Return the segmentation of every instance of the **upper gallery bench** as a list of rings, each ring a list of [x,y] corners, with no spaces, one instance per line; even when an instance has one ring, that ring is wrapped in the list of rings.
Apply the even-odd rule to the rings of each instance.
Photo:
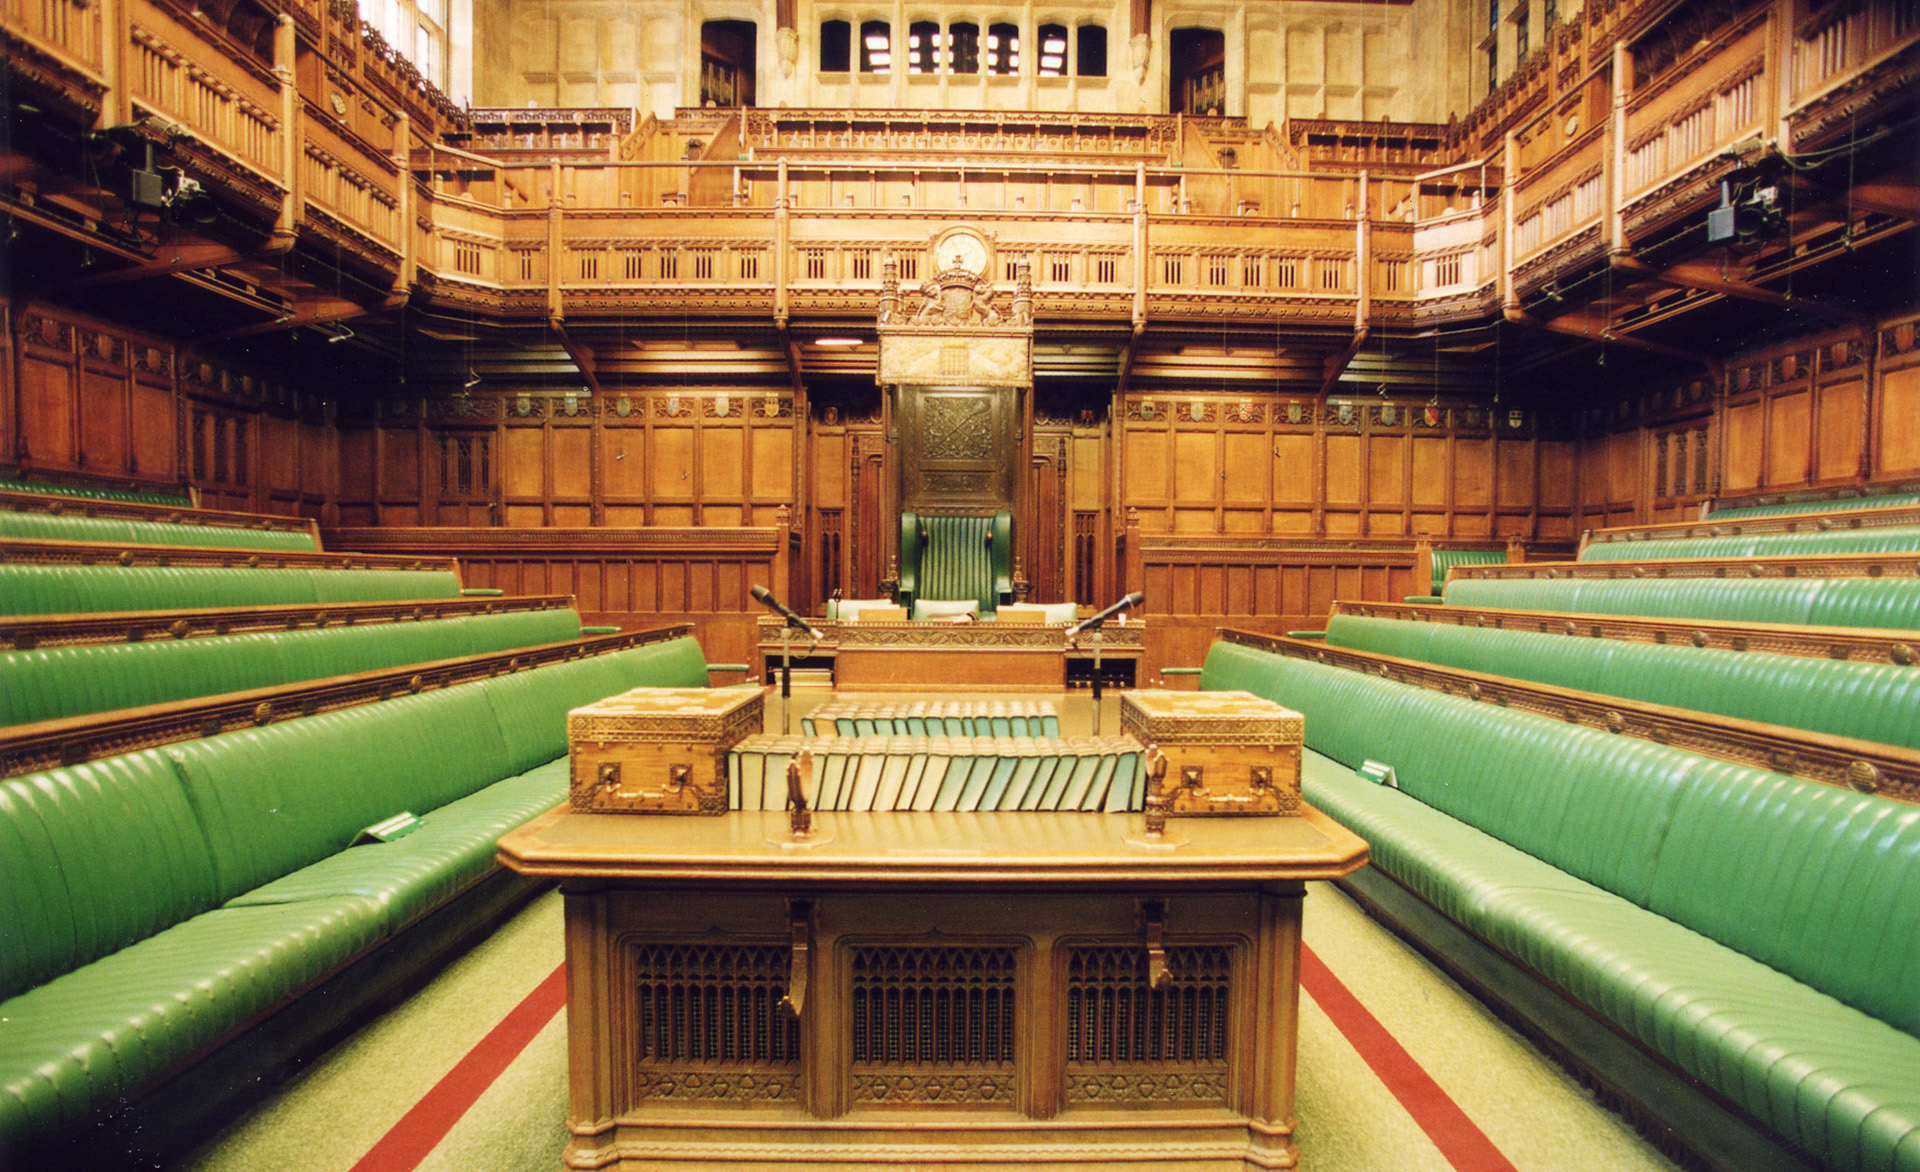
[[[0,539],[0,614],[39,614],[411,599],[454,598],[463,593],[451,559],[299,551],[252,551],[215,548]]]
[[[276,618],[266,621],[256,612],[225,610],[195,612],[198,624],[174,611],[131,612],[66,619],[0,619],[0,644],[16,642],[14,649],[0,650],[0,726],[73,716],[576,639],[584,633],[578,615],[565,597],[551,596],[535,600],[467,599],[401,603],[271,608]]]

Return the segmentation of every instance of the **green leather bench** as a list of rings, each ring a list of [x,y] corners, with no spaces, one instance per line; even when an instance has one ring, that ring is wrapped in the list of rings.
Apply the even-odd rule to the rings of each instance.
[[[1769,515],[1838,512],[1884,507],[1908,507],[1920,505],[1920,493],[1909,492],[1883,495],[1848,498],[1783,502],[1767,505],[1716,507],[1710,510],[1709,517],[1716,520]]]
[[[1920,852],[1920,809],[1338,668],[1223,642],[1208,654],[1202,687],[1252,691],[1304,712],[1308,748],[1304,769],[1305,798],[1370,840],[1372,867],[1429,910],[1561,994],[1676,1070],[1675,1095],[1704,1084],[1751,1119],[1837,1172],[1920,1171]],[[1355,772],[1368,759],[1394,766],[1398,788],[1379,785]]]
[[[32,1153],[183,1068],[381,945],[493,872],[498,836],[564,799],[568,788],[565,721],[569,709],[638,685],[705,686],[707,667],[695,640],[677,638],[477,682],[0,781],[0,1056],[0,1166],[21,1167]],[[404,811],[421,818],[405,837],[355,844],[365,829]]]
[[[10,563],[0,564],[0,614],[37,614],[416,599],[460,597],[459,578],[450,570],[337,569],[316,567],[255,568],[219,566],[178,567]]]
[[[1434,549],[1431,554],[1432,564],[1430,589],[1433,596],[1441,595],[1449,571],[1457,565],[1496,564],[1503,563],[1508,559],[1504,550],[1452,550]]]
[[[1591,543],[1578,555],[1581,561],[1636,561],[1662,559],[1749,557],[1776,557],[1826,554],[1907,552],[1920,549],[1920,528],[1891,527],[1870,529],[1689,537],[1668,537],[1637,540],[1613,540]]]
[[[1326,628],[1327,644],[1607,695],[1920,749],[1920,667],[1657,644],[1335,614]]]
[[[1444,600],[1450,605],[1578,613],[1596,613],[1825,626],[1920,629],[1920,578],[1796,578],[1740,579],[1700,578],[1579,579],[1571,578],[1455,579]]]
[[[258,529],[240,526],[196,525],[107,517],[91,517],[78,514],[0,511],[0,537],[37,540],[68,540],[101,543],[312,551],[319,548],[314,536],[309,530]]]
[[[569,607],[548,610],[466,615],[429,620],[213,636],[0,651],[0,726],[48,720],[348,674],[576,639],[583,633],[577,612]]]
[[[0,491],[122,502],[190,507],[191,502],[187,495],[100,488],[72,485],[11,480],[0,480]]]

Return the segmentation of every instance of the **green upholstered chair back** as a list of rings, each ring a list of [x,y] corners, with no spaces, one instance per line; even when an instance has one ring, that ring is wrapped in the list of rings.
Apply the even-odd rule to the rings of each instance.
[[[1438,595],[1442,592],[1449,570],[1458,565],[1503,563],[1507,560],[1505,550],[1446,550],[1436,549],[1432,552],[1431,593]]]
[[[1011,518],[1004,512],[989,516],[933,516],[908,511],[901,514],[901,601],[909,606],[916,600],[976,600],[982,615],[992,614],[1001,600],[1011,597]]]

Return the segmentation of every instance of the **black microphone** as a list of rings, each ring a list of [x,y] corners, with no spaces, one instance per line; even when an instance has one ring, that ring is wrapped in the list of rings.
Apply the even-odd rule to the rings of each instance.
[[[768,588],[760,585],[753,585],[750,589],[750,595],[755,599],[787,620],[789,624],[805,631],[815,640],[823,639],[823,635],[789,607],[774,596]]]
[[[1101,624],[1107,619],[1130,607],[1144,603],[1144,593],[1136,591],[1125,596],[1100,613],[1068,628],[1065,633],[1069,637],[1074,637],[1085,630]]]

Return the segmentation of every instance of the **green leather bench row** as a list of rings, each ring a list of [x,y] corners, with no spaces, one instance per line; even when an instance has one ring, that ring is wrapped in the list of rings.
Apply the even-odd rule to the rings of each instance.
[[[1507,554],[1502,550],[1447,550],[1435,549],[1432,553],[1431,593],[1435,595],[1441,594],[1449,571],[1456,565],[1505,563]]]
[[[0,563],[0,614],[40,614],[446,598],[460,597],[460,583],[455,573],[445,570],[336,569],[320,568],[174,567]]]
[[[0,537],[36,540],[69,540],[102,543],[189,546],[273,550],[315,551],[319,545],[309,530],[272,530],[230,526],[196,525],[67,514],[0,512]]]
[[[1920,548],[1920,528],[1891,527],[1874,529],[1663,538],[1640,540],[1614,540],[1589,544],[1579,555],[1581,561],[1634,561],[1660,559],[1762,557],[1855,553],[1909,552]]]
[[[1868,497],[1828,500],[1797,501],[1764,505],[1740,506],[1712,509],[1708,515],[1714,519],[1729,519],[1742,517],[1851,511],[1883,507],[1920,506],[1920,493],[1900,493]]]
[[[1657,644],[1336,614],[1328,621],[1327,644],[1653,703],[1920,749],[1920,667]]]
[[[445,689],[0,781],[0,994],[0,1159],[56,1136],[189,1060],[398,932],[492,871],[498,835],[563,800],[568,790],[565,719],[569,709],[638,685],[705,686],[707,666],[696,642],[681,638]],[[403,811],[422,816],[417,830],[391,841],[353,845],[363,829]]]
[[[0,651],[0,727],[364,672],[421,662],[502,651],[581,638],[578,612],[562,608],[344,627]]]
[[[1920,578],[1632,579],[1517,578],[1513,579],[1456,579],[1449,587],[1444,601],[1451,605],[1579,613],[1595,613],[1826,626],[1920,629]]]
[[[1302,711],[1310,750],[1303,774],[1307,800],[1369,839],[1373,865],[1824,1163],[1839,1172],[1916,1172],[1920,1161],[1920,915],[1920,809],[1303,660],[1217,642],[1203,670],[1203,689],[1246,689]],[[1399,789],[1377,785],[1353,772],[1367,758],[1395,766]]]
[[[188,507],[192,504],[185,494],[153,493],[0,479],[0,491],[89,499]]]

